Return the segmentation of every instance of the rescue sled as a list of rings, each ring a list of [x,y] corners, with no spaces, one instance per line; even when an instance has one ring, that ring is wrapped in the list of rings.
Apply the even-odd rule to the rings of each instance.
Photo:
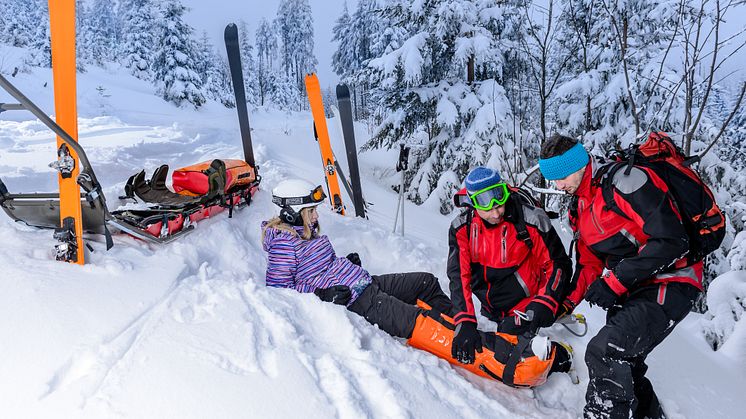
[[[100,184],[84,150],[73,138],[4,77],[0,74],[0,86],[20,103],[14,104],[0,103],[0,113],[11,110],[28,110],[65,142],[56,161],[49,165],[59,171],[62,177],[70,177],[76,164],[80,165],[76,181],[80,185],[83,232],[106,235],[107,251],[113,244],[109,228],[149,242],[168,243],[193,230],[196,222],[227,210],[229,218],[235,209],[248,206],[261,181],[254,159],[240,62],[238,51],[236,26],[231,24],[226,27],[226,41],[235,93],[245,160],[226,160],[216,159],[177,169],[172,174],[172,190],[166,187],[169,165],[161,165],[148,180],[144,171],[131,176],[126,183],[124,194],[119,197],[128,203],[110,212]],[[0,178],[0,205],[10,218],[33,227],[55,229],[55,236],[61,243],[57,248],[57,259],[70,261],[70,252],[78,252],[73,230],[60,225],[60,193],[10,193]],[[69,148],[78,156],[77,160],[62,153]]]

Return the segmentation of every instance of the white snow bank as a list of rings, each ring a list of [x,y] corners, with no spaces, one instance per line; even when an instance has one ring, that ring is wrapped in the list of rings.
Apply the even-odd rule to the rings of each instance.
[[[746,320],[743,320],[746,309],[746,271],[731,271],[717,277],[710,285],[707,296],[707,302],[708,310],[702,323],[705,336],[708,342],[715,350],[746,362]]]

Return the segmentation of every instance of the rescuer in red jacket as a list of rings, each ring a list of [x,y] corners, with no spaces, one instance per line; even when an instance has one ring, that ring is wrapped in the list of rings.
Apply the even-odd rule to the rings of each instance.
[[[451,353],[458,361],[468,364],[474,362],[475,351],[481,351],[481,342],[472,295],[479,298],[484,316],[498,323],[498,332],[520,335],[525,333],[534,334],[540,328],[553,324],[566,290],[572,267],[563,245],[544,210],[534,206],[523,195],[503,181],[494,169],[478,167],[470,171],[465,181],[465,188],[457,194],[456,201],[467,208],[452,222],[449,232],[449,253],[447,265],[456,329]]]
[[[569,211],[571,225],[577,240],[577,261],[567,304],[570,312],[583,298],[607,310],[607,323],[588,344],[585,357],[589,373],[589,382],[584,413],[585,418],[665,418],[650,381],[645,377],[647,356],[689,312],[702,287],[702,262],[689,260],[687,256],[689,249],[688,237],[676,205],[672,200],[665,182],[651,169],[633,166],[628,170],[617,170],[608,182],[600,182],[598,172],[603,168],[590,157],[581,144],[569,137],[554,134],[542,146],[539,164],[543,175],[560,189],[574,196]],[[606,192],[618,210],[612,209],[604,197]]]

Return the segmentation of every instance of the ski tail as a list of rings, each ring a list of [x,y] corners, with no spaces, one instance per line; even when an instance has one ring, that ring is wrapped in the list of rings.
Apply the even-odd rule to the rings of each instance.
[[[237,110],[245,160],[250,166],[256,170],[256,166],[254,156],[247,108],[244,81],[240,53],[238,31],[237,26],[233,23],[227,25],[224,31],[224,37],[228,59]]]
[[[352,197],[355,208],[356,216],[365,218],[366,214],[360,178],[356,144],[354,134],[354,129],[352,111],[349,88],[346,84],[339,84],[336,88],[340,116],[349,170],[349,175],[354,196]]]
[[[305,84],[316,130],[323,165],[327,182],[328,193],[333,210],[343,215],[345,211],[341,195],[334,155],[331,147],[326,119],[324,110],[320,85],[316,74],[307,74],[305,78]]]
[[[75,34],[75,0],[49,0],[51,47],[56,117],[58,125],[76,141],[78,137],[77,120]],[[84,246],[82,236],[82,212],[78,179],[80,171],[79,159],[75,150],[67,146],[64,139],[57,136],[58,160],[50,165],[59,171],[58,179],[60,190],[60,232],[54,235],[61,242],[57,246],[57,259],[82,265],[84,261]]]

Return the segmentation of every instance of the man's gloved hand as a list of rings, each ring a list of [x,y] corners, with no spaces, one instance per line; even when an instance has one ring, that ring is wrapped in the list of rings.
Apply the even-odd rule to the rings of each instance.
[[[322,301],[329,302],[340,305],[346,305],[350,300],[352,295],[351,291],[349,287],[345,285],[337,285],[327,288],[319,288],[314,291],[314,294],[319,297]]]
[[[558,319],[566,315],[570,314],[574,311],[575,305],[571,300],[565,299],[558,309],[556,317],[556,319]]]
[[[452,357],[461,363],[466,364],[473,364],[475,360],[475,351],[481,353],[482,351],[482,341],[475,322],[461,322],[456,327],[452,345]]]
[[[534,300],[526,306],[526,313],[533,313],[533,316],[528,325],[528,332],[533,335],[539,330],[539,328],[551,326],[554,322],[555,316],[551,309],[546,305],[540,302]]]
[[[349,253],[346,257],[350,262],[358,266],[362,266],[361,264],[361,260],[358,253],[354,252],[353,253]]]
[[[606,310],[614,306],[619,296],[611,288],[605,281],[604,277],[599,277],[588,287],[584,298],[592,305],[597,305]]]

